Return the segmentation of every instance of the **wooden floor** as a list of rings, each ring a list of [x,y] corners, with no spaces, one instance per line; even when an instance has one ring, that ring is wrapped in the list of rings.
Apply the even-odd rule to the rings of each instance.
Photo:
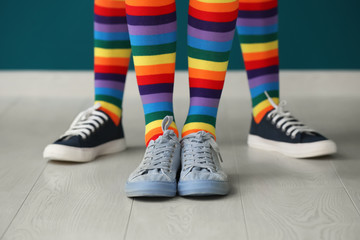
[[[141,160],[144,150],[143,136],[144,124],[142,108],[133,73],[129,74],[124,103],[124,124],[128,149],[122,153],[102,157],[93,162],[84,164],[61,163],[42,159],[43,148],[63,133],[78,112],[92,104],[92,72],[0,72],[0,239],[70,240],[113,239],[141,240],[146,239],[226,240],[239,239],[259,240],[300,239],[318,240],[343,239],[348,240],[360,238],[360,93],[360,72],[282,72],[281,81],[282,96],[288,100],[289,109],[301,120],[337,142],[339,150],[337,155],[314,159],[301,160],[285,157],[279,154],[247,148],[246,141],[250,119],[250,100],[244,72],[230,72],[228,76],[219,110],[217,129],[218,140],[224,160],[223,165],[231,180],[232,190],[227,197],[152,199],[128,199],[124,193],[124,185],[128,176]],[[178,73],[175,88],[175,112],[177,121],[181,128],[189,103],[186,74]]]

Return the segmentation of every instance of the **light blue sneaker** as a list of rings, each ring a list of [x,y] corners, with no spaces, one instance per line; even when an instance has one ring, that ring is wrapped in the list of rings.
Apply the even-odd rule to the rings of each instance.
[[[180,166],[180,143],[176,135],[173,130],[167,130],[174,119],[170,116],[166,116],[162,122],[163,135],[159,136],[155,141],[151,140],[147,148],[143,159],[141,163],[129,177],[125,187],[125,190],[128,197],[171,197],[176,195],[177,189],[177,183],[176,178],[177,172]]]
[[[199,132],[187,135],[181,141],[182,149],[181,154],[182,164],[182,168],[178,185],[178,191],[180,196],[193,196],[216,195],[226,195],[229,191],[229,182],[226,174],[222,169],[219,160],[222,161],[218,146],[211,134],[200,130]]]

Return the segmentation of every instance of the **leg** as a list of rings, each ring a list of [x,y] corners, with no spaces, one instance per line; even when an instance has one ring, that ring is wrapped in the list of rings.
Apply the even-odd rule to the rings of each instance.
[[[88,109],[80,113],[67,131],[56,141],[46,147],[43,154],[44,158],[49,159],[66,161],[83,162],[90,161],[101,155],[115,153],[123,150],[126,148],[121,121],[123,91],[131,52],[125,14],[125,4],[124,0],[95,0],[94,11],[94,37],[95,47],[94,51],[95,55],[94,59],[95,85],[95,106]]]
[[[127,17],[136,75],[145,115],[146,128],[145,141],[147,146],[151,140],[156,140],[162,133],[161,125],[162,119],[166,116],[173,116],[173,102],[172,104],[175,67],[176,45],[176,9],[175,0],[152,1],[148,0],[126,0],[126,7]],[[170,127],[178,135],[174,121]]]
[[[176,175],[180,162],[180,144],[178,138],[178,132],[175,124],[173,121],[173,106],[172,102],[175,66],[176,36],[176,9],[175,0],[163,0],[159,1],[149,0],[126,0],[126,11],[135,68],[140,93],[144,109],[146,126],[145,133],[146,151],[143,159],[139,166],[130,176],[126,185],[126,192],[128,197],[151,196],[164,196],[168,197],[176,195]]]
[[[118,125],[120,121],[122,112],[122,103],[125,81],[128,68],[131,51],[130,46],[128,30],[126,22],[125,5],[125,0],[95,0],[94,13],[94,55],[95,91],[95,101],[101,103],[101,110],[108,114],[116,125]]]
[[[278,32],[277,0],[240,0],[238,17],[237,22],[237,29],[247,73],[252,100],[253,110],[253,116],[248,142],[249,146],[265,150],[276,151],[291,157],[301,158],[312,157],[329,154],[336,152],[336,146],[334,142],[326,138],[303,124],[293,117],[288,111],[284,111],[285,102],[279,102],[279,66],[277,30]]]
[[[236,0],[232,1],[227,0],[207,1],[191,0],[189,8],[188,31],[188,54],[190,93],[190,106],[187,118],[182,133],[183,137],[195,132],[202,131],[208,132],[215,137],[215,128],[218,106],[222,91],[234,34],[238,3]]]
[[[237,22],[237,30],[247,73],[252,101],[254,119],[258,124],[266,114],[273,108],[264,93],[266,90],[275,103],[279,104],[279,69],[278,46],[278,25],[277,0],[240,0]]]
[[[228,193],[229,189],[228,181],[225,172],[221,169],[220,162],[221,159],[218,147],[215,141],[215,128],[218,106],[222,91],[235,29],[236,20],[238,8],[238,0],[190,0],[188,24],[188,52],[190,91],[190,106],[188,115],[182,133],[182,169],[178,186],[179,194],[183,196],[194,195],[224,195]]]

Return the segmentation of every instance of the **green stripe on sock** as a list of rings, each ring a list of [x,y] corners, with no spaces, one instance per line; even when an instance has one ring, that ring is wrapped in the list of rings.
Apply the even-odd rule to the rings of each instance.
[[[189,57],[191,57],[196,59],[200,59],[210,61],[219,62],[223,62],[228,61],[229,57],[229,51],[225,52],[214,52],[210,51],[202,50],[188,46],[188,51]]]
[[[264,94],[266,93],[263,93],[259,95],[254,98],[252,98],[252,106],[254,107],[263,101],[267,99],[266,95]],[[271,91],[267,91],[267,92],[271,98],[278,98],[279,96],[279,91],[277,90],[273,90]]]
[[[167,111],[161,111],[157,112],[153,112],[145,115],[145,120],[146,124],[150,123],[157,120],[161,120],[166,116],[171,116],[175,117],[174,116],[173,112]],[[175,123],[175,118],[174,121]]]
[[[203,115],[188,115],[187,119],[186,120],[185,124],[195,122],[199,122],[206,123],[210,124],[215,127],[216,122],[216,118],[212,117],[213,116]]]
[[[94,46],[96,47],[110,49],[122,49],[131,48],[129,40],[124,41],[118,40],[120,41],[112,41],[96,40],[95,38],[94,42]]]
[[[263,43],[277,40],[278,38],[277,33],[272,33],[274,34],[256,35],[239,35],[239,39],[240,43]]]
[[[95,100],[98,101],[102,101],[110,103],[115,105],[119,107],[120,109],[122,106],[122,100],[111,96],[103,95],[95,95]]]
[[[174,53],[176,50],[176,43],[174,42],[175,43],[162,44],[158,45],[144,46],[132,46],[132,50],[133,56],[143,56],[156,55],[163,54]]]

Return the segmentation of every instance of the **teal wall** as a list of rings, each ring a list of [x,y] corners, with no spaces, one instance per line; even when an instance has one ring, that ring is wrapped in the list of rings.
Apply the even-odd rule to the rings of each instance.
[[[40,0],[0,0],[0,69],[91,69],[93,64],[92,47],[92,21],[93,1],[79,0],[62,0],[58,1]],[[280,61],[282,69],[360,69],[360,0],[311,0],[291,1],[279,0],[280,20]],[[178,0],[178,33],[179,39],[178,44],[177,65],[178,69],[186,69],[186,23],[187,1],[183,0]],[[243,68],[243,64],[238,41],[235,39],[230,61],[230,69]]]

